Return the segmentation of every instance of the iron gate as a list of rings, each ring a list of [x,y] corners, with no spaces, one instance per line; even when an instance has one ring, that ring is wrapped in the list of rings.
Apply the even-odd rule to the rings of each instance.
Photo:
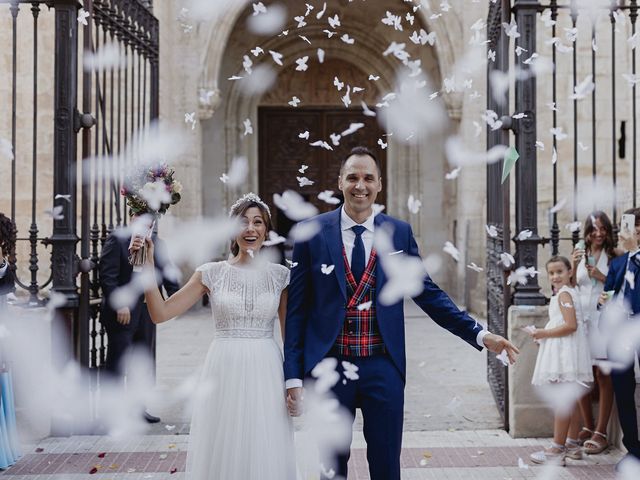
[[[11,147],[13,155],[9,174],[3,176],[1,190],[11,194],[1,197],[0,211],[8,207],[18,227],[18,246],[9,263],[16,273],[19,290],[28,291],[27,302],[18,293],[18,303],[31,307],[45,304],[50,291],[59,295],[58,321],[63,323],[73,344],[73,353],[83,366],[96,370],[104,364],[106,348],[105,332],[98,319],[101,296],[98,266],[101,248],[111,230],[127,223],[126,207],[119,194],[125,150],[159,114],[159,23],[153,15],[151,1],[133,0],[0,0],[0,6],[7,4],[11,19],[11,71],[0,72],[6,85],[11,85],[11,98],[4,105],[11,105]],[[42,86],[50,92],[49,103],[42,106]],[[43,248],[51,248],[51,261],[42,262]],[[52,184],[46,184],[40,177],[43,172],[52,178]],[[41,149],[42,143],[54,145],[52,151]],[[30,80],[31,90],[27,96],[25,78]],[[27,70],[23,57],[31,60],[31,68]],[[0,138],[6,135],[0,123]]]
[[[637,84],[640,80],[635,66],[640,37],[637,33],[638,0],[623,0],[580,2],[576,0],[540,2],[536,0],[499,0],[490,4],[488,18],[488,53],[496,58],[487,62],[487,108],[494,111],[503,124],[499,130],[488,130],[487,147],[513,144],[520,155],[511,178],[501,185],[502,164],[489,165],[487,169],[487,223],[496,227],[497,237],[487,236],[487,309],[489,328],[501,334],[507,333],[507,312],[510,305],[544,305],[547,301],[537,276],[529,277],[524,285],[516,284],[512,290],[505,282],[506,273],[499,263],[500,254],[510,250],[512,241],[515,248],[515,266],[538,267],[539,246],[550,245],[546,255],[569,254],[581,235],[579,224],[592,210],[600,209],[608,213],[614,225],[614,235],[618,230],[619,212],[637,204]],[[488,378],[495,398],[507,426],[508,408],[506,369],[490,354],[488,362]],[[496,73],[507,77],[509,88],[502,99],[493,89]],[[517,35],[507,35],[503,23],[510,24],[512,17],[517,25]],[[517,233],[529,230],[532,235],[519,239]],[[515,208],[514,217],[510,211],[511,200]],[[627,133],[629,123],[631,127],[630,140]],[[548,232],[548,236],[540,236],[538,232]],[[510,233],[512,223],[516,236]]]
[[[501,164],[495,163],[487,167],[487,225],[494,228],[495,232],[487,233],[487,318],[489,330],[506,337],[507,311],[510,304],[510,297],[500,257],[503,252],[510,252],[510,232],[509,183],[501,184]],[[488,352],[487,377],[498,408],[506,428],[508,428],[508,384],[507,369],[494,353]],[[502,23],[510,21],[510,10],[508,0],[491,4],[487,26],[488,38],[488,49],[496,51],[508,52],[508,38],[503,34]],[[507,130],[494,130],[487,133],[487,148],[509,144],[509,135]],[[492,71],[509,72],[508,55],[499,55],[494,63],[488,62],[487,77],[491,78]],[[504,103],[496,102],[492,96],[488,94],[487,109],[495,111],[500,117],[508,116],[508,100]]]

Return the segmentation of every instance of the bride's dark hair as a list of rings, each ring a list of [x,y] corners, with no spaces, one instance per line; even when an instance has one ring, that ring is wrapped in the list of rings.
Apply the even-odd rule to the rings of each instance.
[[[266,227],[266,236],[268,236],[268,232],[272,230],[272,224],[269,211],[264,206],[257,202],[250,200],[241,203],[234,208],[231,213],[231,216],[236,217],[243,217],[247,210],[253,207],[255,207],[259,209]],[[239,247],[235,238],[231,240],[230,249],[233,256],[237,256],[239,252]]]

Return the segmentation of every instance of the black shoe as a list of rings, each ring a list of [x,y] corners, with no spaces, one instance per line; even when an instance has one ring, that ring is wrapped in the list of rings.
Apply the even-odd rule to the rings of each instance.
[[[152,415],[145,411],[143,414],[143,417],[146,422],[150,424],[158,423],[162,420],[160,418]]]

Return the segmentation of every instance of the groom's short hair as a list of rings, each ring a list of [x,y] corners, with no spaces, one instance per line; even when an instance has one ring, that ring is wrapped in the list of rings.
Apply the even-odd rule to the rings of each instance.
[[[341,175],[347,161],[350,157],[355,155],[360,156],[368,156],[372,158],[376,166],[378,173],[379,177],[383,176],[381,166],[377,158],[373,152],[368,148],[364,146],[357,146],[352,148],[348,154],[342,159],[340,169],[340,173]]]

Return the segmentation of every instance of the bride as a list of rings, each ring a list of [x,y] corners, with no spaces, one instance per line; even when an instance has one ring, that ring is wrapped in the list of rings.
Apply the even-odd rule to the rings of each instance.
[[[215,326],[215,337],[208,351],[200,379],[203,389],[196,399],[193,412],[187,459],[187,478],[192,480],[235,479],[287,480],[296,478],[292,426],[286,407],[281,353],[273,337],[274,322],[277,315],[283,332],[289,271],[287,267],[262,261],[258,253],[271,228],[270,208],[255,194],[250,193],[240,198],[231,208],[230,216],[239,217],[244,228],[231,243],[231,256],[229,260],[204,264],[198,268],[184,287],[165,301],[157,288],[144,292],[150,315],[155,324],[164,322],[185,312],[205,294],[209,294]],[[153,267],[153,244],[150,239],[136,238],[131,249],[139,249],[146,241],[148,263]]]

